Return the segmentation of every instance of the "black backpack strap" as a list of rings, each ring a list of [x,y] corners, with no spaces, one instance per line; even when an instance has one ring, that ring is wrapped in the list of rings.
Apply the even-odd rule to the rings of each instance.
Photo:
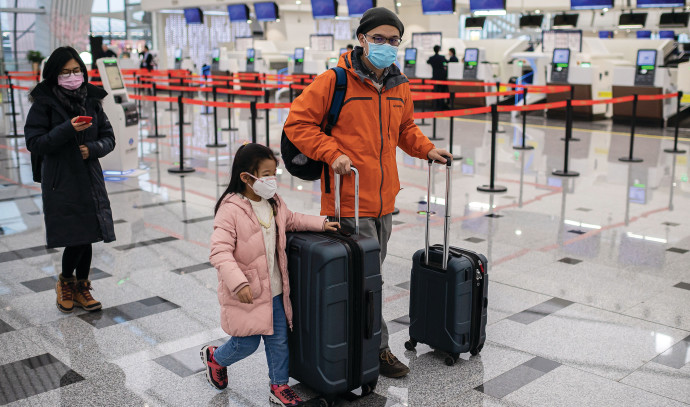
[[[344,68],[336,67],[331,69],[336,73],[336,83],[330,108],[327,117],[327,122],[324,131],[327,136],[331,136],[332,129],[336,124],[343,106],[347,88],[347,74]],[[324,179],[326,186],[325,193],[330,193],[330,176],[328,163],[324,163]]]

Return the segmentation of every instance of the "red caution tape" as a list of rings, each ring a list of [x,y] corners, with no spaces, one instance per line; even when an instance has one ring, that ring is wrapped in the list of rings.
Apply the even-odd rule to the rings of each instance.
[[[198,105],[203,106],[223,108],[241,108],[250,109],[250,103],[239,103],[217,102],[209,101],[194,99],[186,98],[182,98],[182,102],[185,104]]]
[[[523,94],[523,91],[503,91],[501,92],[460,92],[454,93],[455,98],[473,98],[480,97],[501,96],[510,96],[514,95]]]
[[[142,84],[130,83],[132,84],[127,84],[127,87],[133,88],[146,89],[152,89],[154,85],[150,84]]]
[[[495,86],[495,83],[479,82],[454,81],[434,80],[425,80],[423,84],[432,85],[437,85],[460,86]]]
[[[435,86],[431,85],[421,85],[411,84],[410,87],[411,90],[433,90]]]
[[[29,91],[30,89],[29,87],[19,86],[14,85],[11,87],[15,89]]]
[[[102,88],[103,84],[101,81],[91,81],[90,83],[95,86],[101,86]]]
[[[227,81],[216,81],[196,80],[184,80],[183,82],[187,84],[196,84],[208,86],[222,86],[227,85]]]
[[[289,86],[291,87],[289,88],[297,90],[302,90],[306,89],[308,85],[299,85],[293,84]]]
[[[422,83],[422,79],[408,79],[410,84],[420,84]]]
[[[25,81],[34,82],[38,81],[39,77],[38,75],[32,76],[21,76],[17,75],[19,76],[11,76],[11,79],[17,81]]]
[[[621,103],[632,102],[635,96],[629,95],[631,96],[626,96],[614,98],[593,100],[572,100],[572,106],[591,106],[601,104],[614,104]]]
[[[240,95],[245,96],[264,96],[265,92],[263,91],[242,90],[238,90],[223,88],[216,88],[216,92],[218,93],[225,94]]]
[[[638,95],[638,100],[643,101],[649,101],[667,99],[674,98],[678,96],[678,95],[677,91],[676,93],[667,94],[655,95]]]
[[[200,89],[195,87],[175,86],[157,86],[158,91],[159,90],[169,91],[188,92],[196,92]]]
[[[10,87],[10,85],[4,84],[2,85],[0,85],[0,88],[3,89],[9,89]]]
[[[24,74],[29,75],[36,74],[36,72],[30,71],[9,71],[8,74],[13,75],[22,75]]]
[[[499,112],[526,111],[542,110],[563,108],[567,105],[567,101],[561,101],[559,102],[547,103],[527,105],[525,106],[514,106],[500,105],[496,107]]]
[[[291,107],[291,103],[256,103],[256,108],[260,110],[268,109],[283,108],[289,108]]]
[[[411,93],[412,97],[413,102],[414,101],[429,100],[446,99],[450,98],[450,94],[448,93],[421,93],[413,92]]]
[[[445,117],[454,117],[471,115],[489,113],[491,110],[491,106],[485,106],[487,107],[472,108],[468,109],[454,110],[443,111],[433,112],[419,112],[414,114],[414,119],[438,118]]]
[[[158,102],[164,102],[168,103],[173,102],[177,102],[178,97],[166,97],[150,96],[144,95],[128,94],[128,98],[135,100],[149,101]]]

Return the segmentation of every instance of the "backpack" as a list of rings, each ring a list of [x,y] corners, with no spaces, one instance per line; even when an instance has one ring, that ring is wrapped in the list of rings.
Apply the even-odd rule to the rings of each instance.
[[[320,179],[323,172],[325,175],[326,193],[330,193],[330,178],[328,164],[320,161],[314,160],[304,155],[287,137],[284,130],[281,137],[281,153],[285,167],[291,175],[306,181],[314,181]],[[328,112],[326,125],[323,130],[326,135],[330,137],[332,129],[336,124],[344,102],[347,85],[347,74],[344,68],[337,67],[332,69],[336,74],[336,84],[330,108]]]

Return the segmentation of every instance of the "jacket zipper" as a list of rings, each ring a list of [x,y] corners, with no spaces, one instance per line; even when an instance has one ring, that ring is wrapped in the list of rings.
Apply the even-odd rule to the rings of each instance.
[[[384,141],[383,137],[382,122],[382,98],[381,96],[382,92],[377,89],[378,93],[379,105],[379,114],[380,136],[381,146],[380,150],[379,161],[381,172],[381,180],[379,192],[380,204],[380,210],[378,216],[380,218],[382,214],[382,209],[383,205],[382,198],[382,190],[384,178],[384,171],[382,163],[383,145]]]

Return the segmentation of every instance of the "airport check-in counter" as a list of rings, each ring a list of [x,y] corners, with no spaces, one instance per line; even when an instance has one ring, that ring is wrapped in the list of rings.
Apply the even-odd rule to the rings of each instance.
[[[664,58],[658,49],[639,49],[635,66],[619,66],[614,69],[612,92],[614,97],[619,97],[633,95],[658,95],[675,92],[678,87],[678,68],[659,67]],[[674,99],[662,99],[664,100],[638,101],[636,116],[639,122],[660,126],[664,125],[667,119],[676,113],[676,104]],[[613,104],[613,121],[627,124],[632,116],[632,103]]]

